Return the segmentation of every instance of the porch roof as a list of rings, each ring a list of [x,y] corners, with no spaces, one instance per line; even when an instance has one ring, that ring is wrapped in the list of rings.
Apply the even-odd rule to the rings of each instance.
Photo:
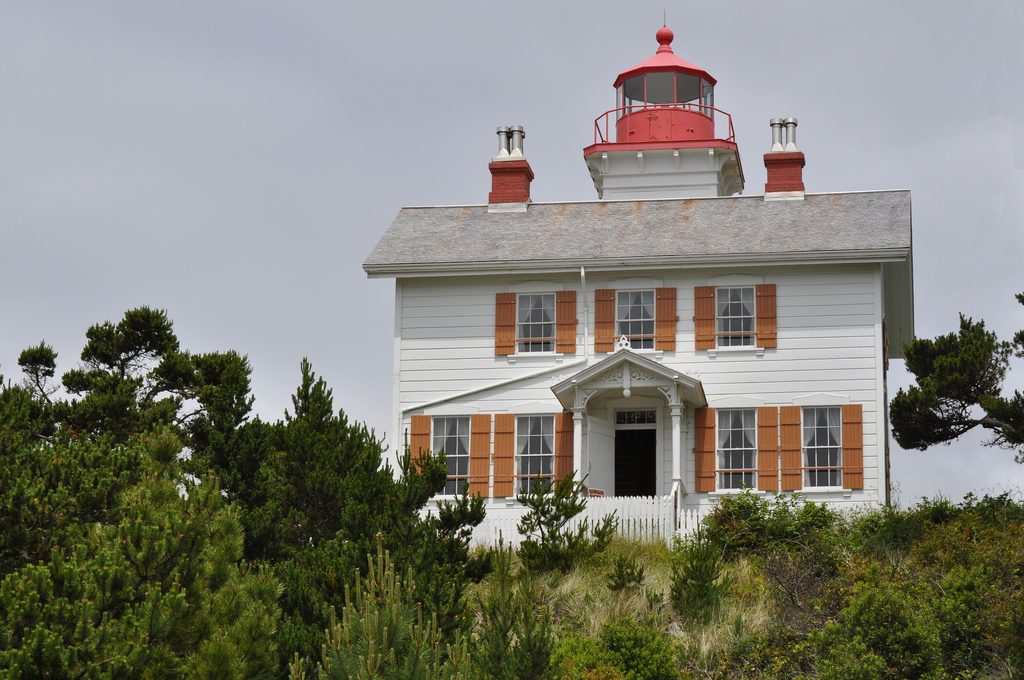
[[[701,381],[667,367],[660,363],[628,349],[620,349],[608,357],[579,371],[574,375],[554,385],[551,390],[565,409],[583,408],[590,396],[601,390],[621,389],[627,398],[633,388],[652,387],[658,389],[669,402],[675,401],[699,407],[707,406],[707,402]]]

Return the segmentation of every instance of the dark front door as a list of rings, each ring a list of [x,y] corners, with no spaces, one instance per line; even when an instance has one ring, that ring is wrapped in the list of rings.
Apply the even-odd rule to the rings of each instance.
[[[656,492],[656,429],[638,429],[634,430],[615,430],[615,487],[614,491],[616,496],[654,496]]]

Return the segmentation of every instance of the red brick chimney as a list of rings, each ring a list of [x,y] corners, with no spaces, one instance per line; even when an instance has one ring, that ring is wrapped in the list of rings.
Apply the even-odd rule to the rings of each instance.
[[[530,201],[530,184],[534,178],[534,174],[523,152],[525,132],[522,126],[498,127],[499,147],[498,152],[488,166],[492,176],[492,188],[487,198],[491,210],[524,210]]]
[[[802,172],[805,165],[805,155],[796,147],[796,133],[797,121],[794,117],[786,119],[772,119],[770,123],[772,128],[772,146],[770,151],[764,155],[764,161],[767,172],[767,180],[765,186],[765,199],[803,199],[805,188],[802,176]]]

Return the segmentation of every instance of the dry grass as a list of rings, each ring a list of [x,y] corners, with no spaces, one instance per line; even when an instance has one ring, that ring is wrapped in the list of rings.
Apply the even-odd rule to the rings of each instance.
[[[718,660],[730,656],[730,652],[740,641],[764,634],[775,624],[771,595],[763,574],[749,559],[743,558],[727,566],[726,573],[732,584],[729,596],[710,623],[706,625],[684,624],[677,622],[670,631],[679,641],[693,673],[710,675]]]
[[[653,620],[677,640],[696,672],[722,657],[741,639],[766,631],[773,623],[771,596],[763,575],[753,562],[744,559],[727,565],[726,573],[732,585],[729,594],[719,612],[709,624],[703,625],[682,621],[673,610],[670,600],[672,550],[664,543],[646,543],[616,538],[604,553],[565,574],[551,573],[533,576],[548,602],[556,629],[577,631],[588,636],[597,636],[606,622],[623,618]],[[617,556],[626,556],[637,560],[645,569],[642,585],[617,592],[608,589],[608,577]],[[482,591],[489,587],[486,579],[472,591]]]

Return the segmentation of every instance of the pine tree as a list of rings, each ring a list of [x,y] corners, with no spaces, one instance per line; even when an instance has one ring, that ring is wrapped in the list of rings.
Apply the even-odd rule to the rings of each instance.
[[[983,320],[977,322],[961,315],[959,331],[931,339],[915,339],[903,348],[907,368],[915,377],[917,384],[898,391],[891,404],[891,416],[894,437],[903,448],[924,450],[935,444],[948,442],[979,426],[992,434],[987,444],[1014,451],[1018,462],[1024,463],[1024,393],[1017,391],[1007,397],[1002,393],[1011,355],[1024,358],[1024,331],[1018,331],[1011,342],[1000,341],[995,333],[986,330]],[[1024,305],[1024,293],[1016,295],[1018,302]]]
[[[76,545],[56,548],[46,561],[26,565],[8,574],[0,584],[0,665],[5,677],[86,677],[105,678],[168,677],[269,678],[277,673],[276,631],[280,613],[276,602],[280,585],[264,571],[247,572],[241,563],[242,533],[236,511],[225,505],[215,480],[196,482],[182,474],[175,461],[181,447],[174,434],[166,430],[128,444],[146,459],[141,480],[118,495],[108,523],[84,523]]]
[[[335,679],[342,680],[432,680],[465,678],[466,655],[463,643],[457,638],[452,646],[445,644],[435,618],[426,613],[416,598],[416,588],[411,569],[406,569],[403,577],[399,577],[389,555],[379,542],[376,557],[370,557],[366,578],[358,577],[347,595],[340,622],[332,616],[316,674],[323,680]]]

